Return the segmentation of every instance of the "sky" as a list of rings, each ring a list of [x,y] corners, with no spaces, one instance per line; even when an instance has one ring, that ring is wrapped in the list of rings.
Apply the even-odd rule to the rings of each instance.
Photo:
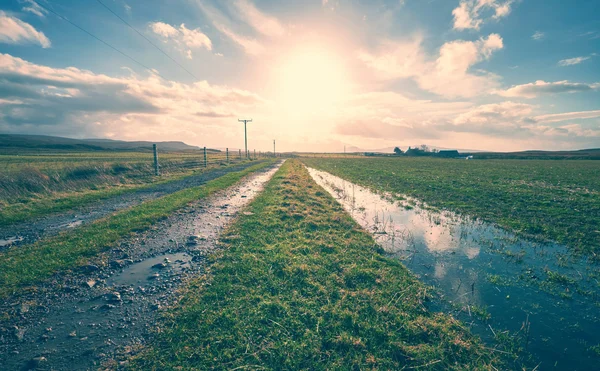
[[[248,148],[269,151],[275,138],[278,151],[344,151],[344,146],[374,149],[425,144],[433,147],[501,151],[533,149],[557,150],[600,148],[600,15],[597,0],[317,0],[291,1],[269,0],[3,0],[0,4],[0,133],[42,134],[80,138],[106,138],[126,140],[181,141],[197,146],[241,148],[244,142],[243,126],[237,119],[252,118],[248,126]]]

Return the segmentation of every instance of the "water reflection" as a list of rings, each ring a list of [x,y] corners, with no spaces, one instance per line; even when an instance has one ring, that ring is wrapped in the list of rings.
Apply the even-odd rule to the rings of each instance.
[[[309,168],[311,176],[338,200],[357,222],[372,233],[379,244],[391,254],[403,260],[405,265],[424,282],[435,287],[453,312],[471,326],[472,330],[498,349],[518,346],[532,353],[539,370],[600,370],[600,322],[597,314],[600,308],[600,270],[598,265],[571,256],[563,246],[530,242],[492,225],[462,217],[449,212],[436,212],[409,198],[377,194],[324,172]]]

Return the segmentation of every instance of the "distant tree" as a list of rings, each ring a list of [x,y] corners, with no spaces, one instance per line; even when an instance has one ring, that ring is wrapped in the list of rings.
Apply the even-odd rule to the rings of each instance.
[[[403,152],[399,147],[395,147],[394,149],[394,153],[397,155],[401,155]]]
[[[420,147],[420,149],[424,152],[428,152],[430,151],[428,146],[426,144],[422,144]]]

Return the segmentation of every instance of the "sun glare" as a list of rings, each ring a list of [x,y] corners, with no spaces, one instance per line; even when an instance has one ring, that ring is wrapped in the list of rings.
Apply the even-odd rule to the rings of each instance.
[[[300,50],[295,50],[282,60],[276,71],[277,71],[275,91],[275,100],[279,103],[281,108],[291,114],[304,116],[318,113],[322,114],[331,109],[348,95],[350,87],[344,64],[342,59],[322,48],[305,48]]]

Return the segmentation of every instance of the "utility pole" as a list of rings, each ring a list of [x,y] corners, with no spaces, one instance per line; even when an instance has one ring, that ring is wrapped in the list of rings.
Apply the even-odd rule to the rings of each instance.
[[[252,119],[238,119],[239,122],[243,122],[244,124],[245,142],[246,159],[247,157],[248,159],[248,155],[247,138],[247,127],[246,127],[248,122],[252,122]]]
[[[274,153],[274,157],[276,157],[276,149],[275,151],[276,146],[275,148],[276,142],[274,138],[273,143]]]

